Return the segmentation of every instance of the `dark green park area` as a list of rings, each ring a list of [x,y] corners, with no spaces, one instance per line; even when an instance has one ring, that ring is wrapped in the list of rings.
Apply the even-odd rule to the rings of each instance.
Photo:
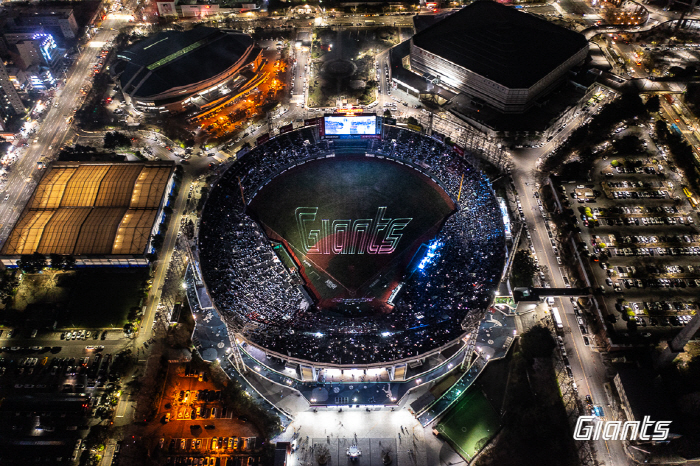
[[[123,327],[131,310],[139,307],[145,299],[143,288],[149,276],[147,267],[141,269],[91,270],[78,271],[67,307],[67,316],[63,326],[71,326],[73,322],[79,327],[92,328]]]
[[[508,369],[509,372],[505,386],[505,398],[501,410],[503,414],[501,421],[502,429],[492,441],[492,448],[487,448],[474,464],[478,466],[566,466],[578,464],[577,449],[573,439],[553,365],[551,354],[553,346],[552,337],[547,330],[540,327],[535,327],[522,335],[514,348]]]
[[[52,328],[55,322],[57,328],[122,328],[128,321],[135,319],[145,298],[149,277],[149,268],[106,268],[102,269],[83,269],[64,271],[45,270],[41,273],[31,273],[23,275],[13,296],[0,310],[1,319],[5,324],[27,326],[37,328]]]

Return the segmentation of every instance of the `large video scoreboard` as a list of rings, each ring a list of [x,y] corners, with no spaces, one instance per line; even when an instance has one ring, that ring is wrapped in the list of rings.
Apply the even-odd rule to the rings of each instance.
[[[382,119],[375,114],[359,113],[337,113],[335,114],[328,114],[323,117],[319,123],[319,134],[321,138],[330,139],[377,139],[381,138],[382,130]]]

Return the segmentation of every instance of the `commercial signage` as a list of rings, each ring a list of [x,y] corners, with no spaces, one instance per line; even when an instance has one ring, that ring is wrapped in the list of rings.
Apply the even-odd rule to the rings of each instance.
[[[270,139],[270,135],[269,133],[265,133],[257,138],[256,141],[256,145],[261,145],[268,141]]]

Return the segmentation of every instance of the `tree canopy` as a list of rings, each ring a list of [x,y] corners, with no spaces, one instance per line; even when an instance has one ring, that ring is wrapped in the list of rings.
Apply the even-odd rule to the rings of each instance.
[[[530,287],[533,283],[533,278],[537,270],[535,263],[529,251],[527,250],[520,250],[514,256],[512,268],[512,277],[511,281],[513,286],[518,287]]]
[[[21,256],[17,263],[20,270],[25,273],[37,273],[46,267],[47,263],[46,256],[36,252],[28,256],[27,254]]]

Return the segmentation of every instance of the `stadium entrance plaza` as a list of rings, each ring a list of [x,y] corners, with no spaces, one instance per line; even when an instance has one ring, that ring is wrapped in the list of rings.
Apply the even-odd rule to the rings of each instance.
[[[362,453],[361,459],[353,464],[364,465],[383,465],[382,454],[388,451],[395,465],[420,465],[467,464],[450,447],[433,435],[431,427],[425,428],[405,409],[398,408],[394,411],[372,411],[368,412],[363,409],[354,409],[338,411],[301,412],[296,415],[295,420],[284,432],[273,441],[298,441],[298,449],[290,457],[289,466],[302,466],[315,464],[312,448],[315,450],[321,444],[327,444],[331,455],[330,465],[336,465],[350,463],[346,455],[347,448],[356,442]]]
[[[468,464],[448,444],[433,434],[435,422],[428,422],[425,428],[406,407],[430,389],[430,384],[423,385],[411,393],[394,408],[362,405],[351,408],[338,406],[318,408],[315,412],[307,401],[298,391],[270,381],[254,371],[247,371],[246,377],[267,399],[286,412],[294,415],[294,420],[274,441],[296,441],[297,449],[290,457],[289,466],[315,465],[314,451],[324,444],[328,447],[331,457],[329,464],[350,464],[346,452],[351,445],[356,444],[362,452],[361,460],[352,464],[367,465],[382,465],[382,455],[388,451],[395,465],[449,465]],[[485,316],[479,329],[477,340],[477,349],[492,359],[500,359],[507,354],[515,327],[528,328],[533,322],[516,322],[523,317],[496,311]],[[527,312],[528,317],[538,313]]]

